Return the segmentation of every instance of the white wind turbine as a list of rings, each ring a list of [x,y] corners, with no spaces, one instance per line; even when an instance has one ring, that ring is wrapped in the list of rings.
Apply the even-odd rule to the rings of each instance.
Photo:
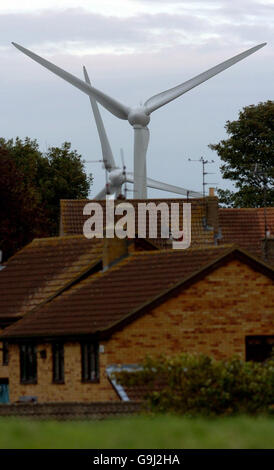
[[[82,91],[88,95],[95,98],[98,102],[115,116],[121,119],[126,120],[133,126],[134,130],[134,193],[136,198],[143,199],[147,198],[146,183],[146,156],[149,140],[149,131],[147,127],[149,123],[151,113],[175,99],[195,87],[250,55],[266,45],[266,43],[260,44],[237,55],[198,75],[191,79],[173,88],[169,89],[151,97],[141,106],[134,108],[129,107],[121,103],[85,82],[27,49],[13,42],[12,44],[21,51],[40,64]]]
[[[123,168],[121,169],[116,165],[100,112],[96,101],[94,97],[90,95],[89,97],[95,120],[100,140],[104,167],[109,174],[109,184],[96,195],[95,199],[98,200],[105,198],[106,194],[115,194],[116,198],[122,193],[122,185],[125,183],[134,183],[133,173],[126,171],[122,148],[121,151],[121,156]],[[157,181],[147,177],[146,186],[148,187],[183,195],[199,198],[203,196],[201,193],[189,190]],[[86,83],[91,84],[85,65],[83,69],[84,76]]]

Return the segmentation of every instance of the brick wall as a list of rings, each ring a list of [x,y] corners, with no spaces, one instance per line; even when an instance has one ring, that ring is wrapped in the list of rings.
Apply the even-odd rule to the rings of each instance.
[[[26,404],[22,403],[0,405],[0,417],[14,416],[18,417],[18,416],[31,419],[45,420],[95,420],[107,418],[112,418],[133,415],[143,411],[143,405],[139,402],[119,402],[114,402],[73,403],[30,403]]]
[[[141,359],[146,351],[152,354],[171,354],[183,352],[200,352],[221,359],[237,354],[245,360],[245,335],[274,335],[274,305],[273,284],[270,279],[238,261],[233,261],[209,274],[202,280],[197,282],[176,296],[157,307],[122,330],[114,334],[106,348],[106,353],[110,355],[108,363],[133,363]]]
[[[106,366],[106,357],[103,353],[100,358],[101,374],[99,384],[95,383],[82,383],[81,378],[81,349],[79,343],[65,343],[65,357],[64,362],[65,380],[65,384],[56,384],[52,383],[52,348],[50,344],[43,343],[38,345],[37,350],[37,358],[38,384],[20,384],[20,368],[19,347],[16,345],[10,345],[10,358],[9,367],[12,372],[10,374],[10,402],[18,401],[20,396],[36,396],[39,402],[73,402],[77,401],[84,402],[113,401],[117,401],[117,396],[113,388],[109,383],[108,379],[105,372]],[[40,357],[40,350],[46,350],[46,359]]]
[[[201,352],[221,360],[236,353],[245,359],[245,335],[274,335],[274,310],[273,283],[269,278],[238,261],[231,261],[208,275],[203,279],[177,294],[113,335],[108,341],[104,342],[104,353],[100,354],[101,379],[99,384],[81,384],[80,345],[71,342],[65,346],[65,385],[52,385],[52,362],[50,345],[39,345],[38,350],[47,348],[47,359],[41,359],[38,353],[38,385],[19,385],[19,351],[16,345],[12,346],[10,353],[10,395],[12,403],[24,395],[34,395],[38,397],[39,402],[74,401],[82,402],[119,400],[105,374],[106,365],[137,363],[147,354],[156,355],[161,353],[168,354],[176,354],[182,352]]]

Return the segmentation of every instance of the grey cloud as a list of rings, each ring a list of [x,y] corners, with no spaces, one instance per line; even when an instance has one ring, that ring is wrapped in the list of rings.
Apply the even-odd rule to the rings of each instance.
[[[173,44],[177,42],[191,42],[191,35],[195,37],[195,42],[202,42],[201,35],[209,37],[217,33],[220,37],[224,36],[221,25],[228,23],[221,9],[217,9],[205,18],[193,13],[167,14],[162,13],[152,14],[142,14],[128,18],[108,17],[88,12],[82,9],[75,8],[62,11],[46,11],[34,14],[0,14],[1,27],[0,32],[0,45],[6,46],[12,41],[20,42],[27,46],[47,45],[51,50],[59,44],[65,49],[65,43],[83,46],[124,46],[133,47],[137,50],[142,47],[146,48],[150,44],[155,46]],[[241,25],[249,24],[250,20],[241,20]],[[239,29],[239,34],[244,40],[244,35]],[[235,29],[235,23],[231,22],[231,26]],[[266,23],[266,29],[270,27]]]
[[[130,44],[132,43],[145,42],[149,33],[150,28],[161,28],[165,29],[182,28],[198,30],[207,26],[207,22],[191,15],[144,14],[128,18],[107,17],[102,15],[90,13],[81,9],[69,9],[65,11],[49,11],[38,14],[5,14],[0,15],[1,28],[0,33],[0,37],[1,43],[7,39],[15,36],[19,37],[22,36],[26,42],[41,41],[59,41],[68,40],[72,41],[87,40],[94,42],[100,40],[101,45],[110,41],[116,42],[126,41]]]
[[[240,44],[244,37],[244,40],[254,44],[264,42],[268,42],[270,43],[273,39],[274,28],[269,25],[259,25],[255,23],[254,24],[240,24],[236,25],[232,24],[223,24],[216,27],[216,32],[224,35],[228,38],[230,38],[233,43],[237,42]]]
[[[213,17],[232,18],[236,21],[240,19],[239,16],[248,20],[251,14],[259,18],[264,17],[267,21],[271,21],[271,14],[273,18],[274,10],[274,6],[267,3],[263,3],[262,1],[252,0],[241,0],[237,1],[229,0],[203,0],[193,2],[192,0],[138,0],[138,3],[143,4],[149,3],[153,5],[159,3],[166,6],[175,5],[179,13],[183,11],[188,12],[192,11],[203,16],[206,14]]]
[[[0,33],[0,41],[16,36],[17,39],[21,37],[26,43],[55,42],[67,40],[72,41],[80,41],[84,39],[91,41],[100,41],[101,44],[109,43],[110,39],[115,42],[124,41],[126,36],[130,42],[144,41],[144,38],[138,30],[133,33],[130,27],[128,27],[125,20],[117,18],[105,17],[101,15],[89,13],[81,9],[71,9],[64,11],[44,11],[41,13],[32,14],[28,13],[20,14],[18,13],[1,15],[0,19],[2,25]]]

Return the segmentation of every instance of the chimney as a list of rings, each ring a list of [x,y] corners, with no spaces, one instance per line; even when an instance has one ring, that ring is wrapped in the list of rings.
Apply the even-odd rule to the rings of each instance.
[[[215,194],[214,188],[209,188],[209,194],[205,199],[205,217],[206,221],[205,225],[207,229],[213,229],[214,235],[214,239],[215,241],[220,238],[219,216],[218,207],[218,198]]]
[[[265,262],[269,263],[274,265],[274,238],[268,231],[266,238],[262,240],[262,246],[264,257]]]
[[[110,238],[104,237],[103,254],[103,270],[106,270],[115,264],[128,255],[128,243],[127,239],[120,239],[115,236],[114,238]]]
[[[116,233],[115,227],[115,223],[119,220],[120,216],[114,215],[114,225],[111,223],[105,227],[104,235],[103,252],[102,263],[103,261],[103,271],[105,271],[125,257],[128,256],[128,237],[123,238],[119,238]],[[114,237],[110,237],[111,234]]]

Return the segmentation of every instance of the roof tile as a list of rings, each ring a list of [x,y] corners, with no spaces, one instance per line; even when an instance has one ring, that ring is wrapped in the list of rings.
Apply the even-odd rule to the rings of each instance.
[[[130,202],[134,207],[136,216],[135,220],[136,228],[136,234],[138,229],[138,203],[154,203],[157,205],[161,203],[167,203],[170,208],[170,203],[178,203],[180,207],[179,218],[180,229],[183,225],[183,204],[187,202],[191,202],[191,217],[192,239],[192,245],[196,246],[203,245],[212,245],[214,242],[213,230],[205,229],[203,223],[206,213],[205,199],[185,199],[179,198],[177,199],[165,199],[133,200],[124,201],[120,200],[115,201],[116,204],[127,202]],[[74,200],[61,200],[61,219],[62,235],[82,234],[84,222],[91,216],[83,215],[83,209],[86,204],[90,202],[98,202],[102,207],[105,215],[106,201]],[[158,246],[164,248],[166,247],[166,240],[160,238],[160,224],[161,222],[160,213],[158,213],[157,222],[157,238],[153,239]],[[146,224],[147,230],[147,238],[150,238],[148,232],[148,223]]]
[[[265,237],[265,227],[267,227],[271,235],[274,236],[274,207],[269,207],[265,208],[242,208],[238,209],[230,208],[219,208],[219,222],[222,233],[222,238],[221,243],[235,243],[240,247],[247,250],[255,256],[263,257],[262,245],[262,241]]]
[[[0,322],[2,317],[20,317],[27,311],[35,307],[49,297],[53,295],[73,279],[80,275],[87,268],[101,258],[103,241],[99,239],[89,240],[82,236],[71,236],[69,237],[59,237],[53,238],[35,239],[29,244],[9,259],[5,268],[0,271]]]

